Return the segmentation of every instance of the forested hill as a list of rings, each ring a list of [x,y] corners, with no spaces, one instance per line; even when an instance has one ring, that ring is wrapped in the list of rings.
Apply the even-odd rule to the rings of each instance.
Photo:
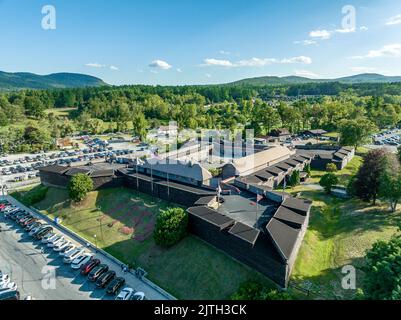
[[[100,79],[89,75],[70,73],[57,73],[43,76],[30,73],[8,73],[0,71],[0,90],[3,91],[19,90],[24,89],[49,89],[56,88],[60,89],[71,88],[96,87],[108,85]]]
[[[401,82],[401,76],[399,77],[386,76],[378,74],[360,74],[352,76],[333,79],[312,79],[304,77],[293,76],[283,77],[277,77],[271,76],[252,78],[237,81],[229,84],[232,85],[251,85],[255,86],[276,85],[291,85],[298,84],[317,83],[338,82],[344,84],[372,83],[390,83]]]

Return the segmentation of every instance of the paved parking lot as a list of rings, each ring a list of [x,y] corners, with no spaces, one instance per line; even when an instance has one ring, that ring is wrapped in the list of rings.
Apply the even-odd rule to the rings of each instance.
[[[106,300],[114,299],[116,297],[107,295],[104,289],[97,289],[96,285],[88,280],[87,278],[80,275],[78,271],[72,270],[69,265],[65,265],[60,257],[50,249],[38,242],[33,242],[32,238],[23,231],[17,224],[12,221],[7,219],[0,213],[0,226],[2,230],[0,233],[0,269],[2,272],[10,275],[13,282],[17,283],[22,297],[31,296],[36,299],[43,300],[85,300],[89,299]],[[144,292],[148,300],[165,300],[172,298],[147,283],[139,279],[133,273],[124,273],[121,269],[121,264],[117,264],[115,260],[113,260],[94,249],[87,247],[87,243],[65,232],[52,223],[46,223],[51,225],[56,231],[59,234],[70,240],[79,247],[86,247],[86,251],[106,264],[117,273],[118,277],[124,277],[126,280],[126,285],[138,291]],[[42,281],[47,280],[46,273],[41,272],[52,270],[48,269],[49,265],[55,271],[56,279],[56,288],[45,290],[42,285]],[[11,197],[0,197],[0,199],[7,199],[9,202],[19,206],[27,211],[32,211],[21,204]]]
[[[23,299],[29,296],[38,300],[77,300],[100,299],[103,293],[94,291],[87,285],[83,285],[85,278],[81,278],[78,272],[74,272],[69,266],[64,265],[58,255],[49,250],[40,251],[44,247],[37,243],[32,243],[31,239],[21,230],[16,229],[11,222],[5,221],[4,217],[0,217],[0,225],[3,231],[0,234],[0,270],[4,273],[10,275],[12,282],[16,283]],[[55,289],[44,289],[42,285],[42,280],[45,285],[51,283],[46,281],[46,276],[52,273],[51,269],[43,269],[46,267],[52,267],[56,275],[55,282]]]

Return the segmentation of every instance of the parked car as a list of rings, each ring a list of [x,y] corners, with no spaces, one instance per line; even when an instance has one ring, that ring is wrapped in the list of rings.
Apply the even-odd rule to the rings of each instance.
[[[41,224],[37,226],[36,226],[30,230],[29,235],[30,236],[34,237],[36,233],[37,233],[43,229],[45,227]]]
[[[53,229],[52,227],[44,227],[43,229],[38,232],[34,235],[35,238],[40,241],[46,236],[50,233],[52,233]]]
[[[77,257],[72,263],[71,266],[72,269],[77,270],[81,269],[82,266],[89,262],[93,258],[91,255],[87,254]]]
[[[6,274],[1,274],[0,277],[0,288],[4,286],[9,284],[10,282],[10,276]]]
[[[67,264],[71,264],[77,258],[85,253],[85,250],[80,248],[77,248],[64,256],[63,261],[63,262]]]
[[[59,255],[62,256],[66,256],[64,255],[68,254],[76,249],[76,246],[73,244],[69,244],[68,246],[63,249],[59,251]]]
[[[14,282],[10,282],[6,284],[3,284],[0,288],[3,289],[9,289],[15,291],[18,289],[17,284]]]
[[[40,228],[42,225],[42,223],[41,223],[37,221],[38,222],[35,222],[26,226],[25,229],[28,233],[29,232],[34,229],[36,228]]]
[[[59,236],[48,241],[47,246],[47,247],[52,248],[60,242],[62,242],[64,239],[64,237],[59,235]]]
[[[10,290],[0,291],[0,301],[15,300],[19,300],[20,298],[20,293],[17,291]]]
[[[97,279],[96,283],[97,287],[102,288],[106,287],[116,276],[116,272],[114,271],[109,271],[103,274]]]
[[[55,252],[59,252],[61,251],[69,245],[71,245],[71,242],[69,240],[65,239],[62,241],[61,241],[54,245],[53,249]]]
[[[121,300],[119,301],[126,300],[130,300],[131,296],[135,293],[135,290],[131,288],[127,287],[123,289],[122,289],[118,295],[115,300]]]
[[[91,260],[82,266],[81,271],[81,275],[87,276],[91,271],[99,265],[100,265],[101,261],[98,259],[93,259]]]
[[[97,280],[102,274],[106,273],[109,269],[108,265],[102,264],[98,266],[91,271],[88,276],[88,279],[93,282],[97,281]]]
[[[142,292],[136,292],[135,294],[131,295],[130,300],[145,300],[145,294]]]
[[[120,277],[118,277],[111,281],[106,290],[107,293],[110,294],[116,294],[118,291],[125,283],[126,282],[124,278]]]
[[[55,232],[51,232],[49,233],[45,236],[43,237],[41,241],[43,244],[47,244],[50,240],[51,241],[57,237],[57,234],[53,233]]]

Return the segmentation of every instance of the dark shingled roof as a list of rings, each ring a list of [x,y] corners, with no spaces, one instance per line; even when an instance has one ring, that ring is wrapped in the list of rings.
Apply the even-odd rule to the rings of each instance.
[[[114,170],[110,169],[108,170],[99,170],[91,172],[90,176],[94,178],[99,177],[109,177],[114,176]]]
[[[349,154],[345,154],[337,152],[337,153],[334,154],[334,157],[336,157],[340,159],[343,159],[347,157],[348,155]]]
[[[304,223],[306,219],[306,217],[291,210],[282,206],[276,211],[275,215],[274,213],[274,218],[279,220],[284,223],[289,222],[291,227],[291,224],[295,224],[298,228],[301,228]]]
[[[229,231],[229,233],[249,243],[253,246],[256,242],[260,233],[260,231],[254,228],[252,228],[246,225],[239,222],[237,222]]]
[[[297,167],[300,163],[294,160],[290,159],[288,160],[286,160],[285,163],[293,167]]]
[[[304,163],[308,161],[309,160],[305,158],[298,155],[294,156],[293,155],[290,159],[290,160],[295,161],[299,163]]]
[[[252,176],[242,177],[240,178],[240,182],[241,181],[248,184],[258,184],[264,181],[262,181],[262,180],[255,176],[254,176],[250,175]]]
[[[318,157],[322,159],[332,160],[331,159],[333,158],[333,154],[331,153],[321,153],[323,154],[318,154]]]
[[[270,167],[266,168],[266,172],[267,171],[272,174],[276,176],[278,176],[278,175],[283,173],[284,171],[281,169],[275,166]]]
[[[189,213],[194,215],[218,227],[222,230],[223,230],[229,227],[235,223],[234,219],[229,218],[226,216],[221,214],[214,210],[204,206],[199,206],[201,207],[194,207],[190,208],[187,210]]]
[[[91,171],[86,169],[80,168],[76,167],[78,168],[72,168],[65,173],[67,176],[71,176],[82,173],[83,174],[87,174]]]
[[[300,231],[291,227],[284,223],[274,218],[267,224],[266,229],[272,240],[275,246],[285,260],[289,260],[293,252],[299,236]]]
[[[320,135],[327,134],[327,131],[326,131],[322,129],[317,129],[313,130],[309,130],[305,132],[310,133],[316,135]]]
[[[304,153],[300,154],[302,153],[298,154],[298,156],[303,158],[307,160],[310,160],[314,158],[316,156],[308,153]]]
[[[268,180],[274,177],[272,174],[264,170],[262,171],[256,172],[255,175],[256,177],[261,179],[262,180]]]
[[[198,205],[203,206],[208,205],[212,202],[216,200],[216,196],[206,196],[208,197],[203,197],[199,199],[199,200],[195,202],[195,205]]]
[[[55,165],[50,165],[52,166],[43,167],[39,169],[39,171],[62,174],[70,170],[70,167]]]
[[[298,213],[305,215],[308,213],[312,205],[313,204],[309,201],[292,197],[288,197],[283,201],[282,206],[283,206]]]
[[[276,164],[276,168],[277,167],[281,169],[286,171],[292,169],[292,166],[289,165],[284,162],[283,162]]]

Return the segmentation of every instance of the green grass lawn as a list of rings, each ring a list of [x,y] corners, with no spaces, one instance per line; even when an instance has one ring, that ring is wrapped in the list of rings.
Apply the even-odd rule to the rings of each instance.
[[[169,249],[162,249],[155,244],[152,235],[142,241],[131,239],[138,228],[141,235],[160,211],[169,207],[168,203],[154,199],[147,195],[126,189],[109,189],[90,193],[87,199],[79,206],[70,204],[66,190],[50,188],[45,200],[35,205],[39,210],[53,218],[57,216],[62,220],[62,224],[118,258],[124,262],[143,267],[149,274],[149,278],[175,296],[180,299],[228,299],[238,288],[241,283],[250,280],[256,280],[270,287],[274,286],[266,277],[236,261],[197,238],[189,235],[177,245]],[[141,217],[142,224],[138,227],[134,220],[135,217]],[[121,233],[123,227],[132,232],[128,234]]]
[[[313,205],[309,228],[306,234],[296,262],[292,276],[293,283],[298,287],[306,288],[311,285],[313,293],[309,298],[316,299],[351,299],[356,292],[342,289],[341,284],[342,276],[341,270],[343,266],[350,264],[357,268],[357,286],[361,286],[363,274],[360,270],[366,252],[377,240],[386,240],[396,233],[401,221],[400,212],[390,213],[387,204],[379,204],[375,207],[357,200],[340,200],[328,195],[322,191],[313,189],[306,184],[286,191],[296,194],[300,193],[301,197],[313,200]],[[346,185],[351,175],[355,174],[362,162],[362,157],[355,157],[353,161],[343,170],[337,173],[342,184]],[[317,183],[324,172],[313,171],[312,174],[311,183]],[[307,298],[300,290],[289,289],[296,296]]]
[[[78,110],[78,108],[71,107],[68,107],[64,108],[53,108],[45,110],[45,113],[48,114],[52,113],[57,117],[70,117],[71,113]]]

